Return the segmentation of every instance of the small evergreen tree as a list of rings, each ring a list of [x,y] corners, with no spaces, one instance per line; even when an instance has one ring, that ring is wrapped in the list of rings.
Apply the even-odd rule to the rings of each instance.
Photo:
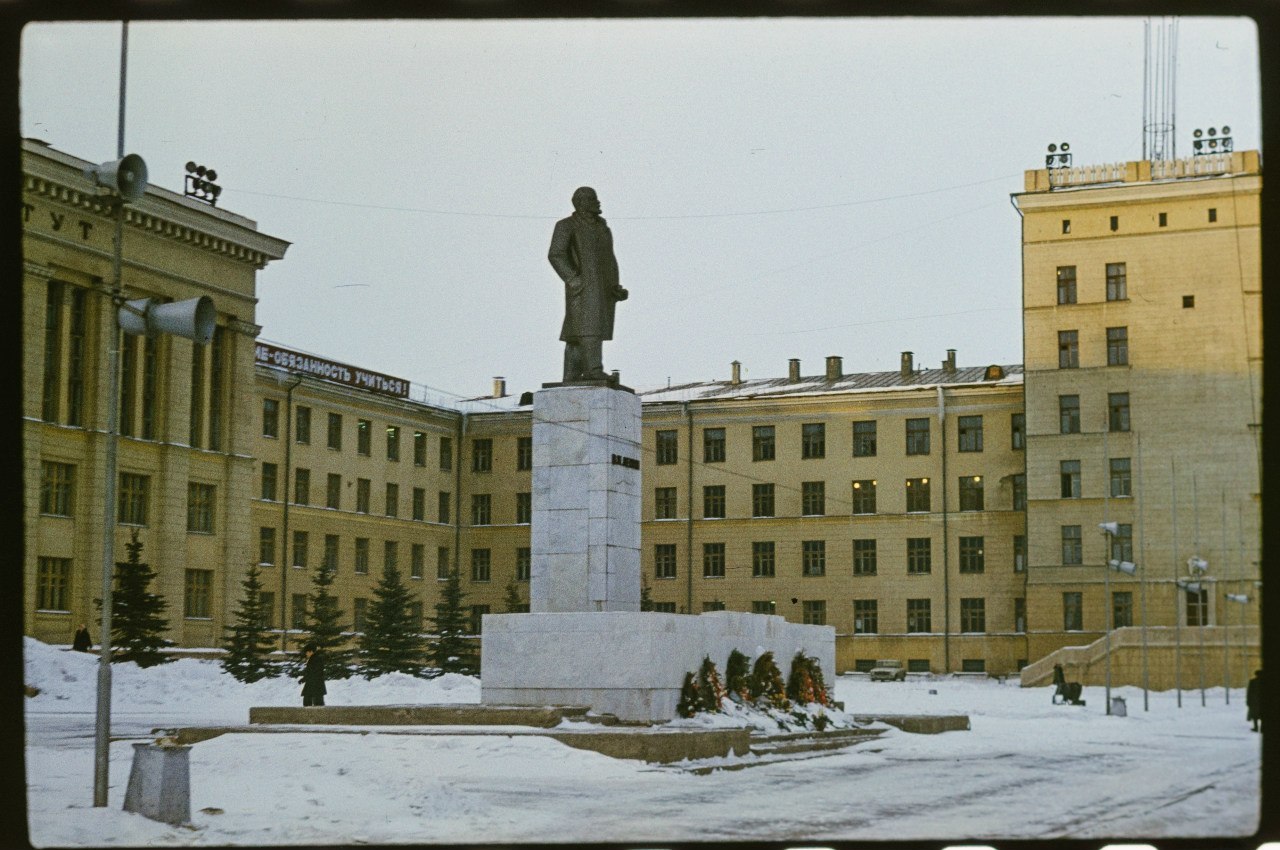
[[[459,573],[456,567],[449,575],[442,588],[440,601],[436,606],[436,617],[431,618],[435,633],[435,639],[430,651],[430,656],[440,673],[454,673],[471,674],[475,672],[470,645],[466,639],[469,632],[468,618],[463,609],[463,595]]]
[[[642,579],[641,595],[640,602],[640,612],[654,611],[654,607],[650,589],[647,583]]]
[[[793,659],[787,686],[787,697],[802,705],[812,703],[823,705],[829,704],[820,664],[816,658],[807,656],[798,651]]]
[[[244,594],[234,615],[235,624],[223,628],[227,633],[224,645],[226,653],[221,662],[223,670],[241,682],[250,683],[280,674],[279,665],[268,659],[275,641],[267,629],[271,612],[263,603],[259,568],[255,565],[251,567],[241,584]]]
[[[701,710],[703,702],[698,683],[697,678],[693,672],[687,672],[681,690],[681,697],[677,706],[677,712],[679,716],[687,718],[693,716]]]
[[[361,638],[358,654],[363,666],[363,674],[367,680],[393,671],[419,676],[422,672],[423,643],[417,623],[413,622],[411,607],[413,600],[402,580],[399,570],[391,563],[384,565],[383,575],[374,590],[374,599],[368,610],[364,633]]]
[[[517,582],[513,579],[507,584],[506,588],[505,605],[507,613],[520,613],[527,609],[522,597]]]
[[[750,684],[750,696],[753,701],[767,706],[784,709],[789,707],[784,680],[771,652],[765,652],[757,660],[753,668]]]
[[[743,702],[750,701],[750,658],[734,648],[729,656],[726,667],[726,681],[725,686],[729,696]]]
[[[348,679],[352,674],[351,659],[353,654],[348,647],[347,625],[343,621],[343,612],[339,607],[337,597],[330,591],[334,580],[334,569],[323,564],[312,575],[312,591],[308,595],[303,627],[310,635],[304,643],[313,643],[322,659],[326,680]],[[300,675],[305,658],[300,655],[297,669],[290,675]]]
[[[162,596],[149,592],[148,587],[157,574],[141,561],[141,553],[144,547],[135,528],[130,541],[126,545],[127,561],[116,564],[115,581],[112,594],[112,662],[132,661],[143,668],[173,661],[162,649],[173,646],[173,642],[162,637],[162,633],[168,628],[168,622],[163,616],[168,604]],[[101,611],[102,599],[95,599],[95,604]]]
[[[698,688],[703,710],[716,713],[721,711],[721,702],[727,694],[717,668],[709,656],[704,656],[698,675]]]

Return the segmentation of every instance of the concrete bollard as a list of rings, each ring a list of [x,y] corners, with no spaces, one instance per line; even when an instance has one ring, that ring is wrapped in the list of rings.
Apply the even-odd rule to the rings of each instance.
[[[139,813],[151,819],[175,825],[190,822],[189,745],[163,742],[134,743],[134,756],[123,807],[125,811]]]
[[[1111,714],[1114,716],[1123,717],[1127,717],[1127,708],[1125,698],[1116,696],[1111,698]]]

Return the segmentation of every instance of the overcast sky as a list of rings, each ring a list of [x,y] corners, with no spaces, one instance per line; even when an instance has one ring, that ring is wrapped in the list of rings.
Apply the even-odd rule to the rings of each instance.
[[[605,344],[604,363],[635,388],[729,377],[730,361],[741,360],[745,378],[785,376],[788,358],[801,358],[804,375],[821,373],[826,355],[842,355],[846,372],[896,369],[901,350],[932,366],[956,347],[960,366],[1021,362],[1019,218],[1008,197],[1023,188],[1023,172],[1043,165],[1047,143],[1069,141],[1076,165],[1131,160],[1142,156],[1143,18],[980,19],[976,18],[196,23],[136,22],[129,26],[126,149],[144,156],[154,184],[180,192],[188,159],[216,168],[223,189],[218,206],[256,220],[261,231],[293,242],[285,258],[259,273],[257,318],[264,340],[394,375],[457,397],[485,395],[498,375],[517,393],[561,378],[563,287],[546,259],[553,223],[571,212],[570,195],[581,184],[597,188],[630,299],[619,305],[614,340]],[[88,160],[115,159],[120,24],[32,24],[23,32],[21,132]],[[1257,32],[1248,18],[1180,18],[1178,28],[1176,147],[1189,156],[1192,129],[1230,124],[1236,149],[1261,148]]]

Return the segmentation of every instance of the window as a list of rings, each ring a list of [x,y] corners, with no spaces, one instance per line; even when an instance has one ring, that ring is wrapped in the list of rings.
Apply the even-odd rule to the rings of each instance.
[[[776,602],[771,600],[762,600],[758,601],[751,601],[752,613],[756,614],[771,615],[777,615]]]
[[[853,603],[854,615],[854,634],[876,634],[878,630],[878,600],[855,599]]]
[[[439,469],[442,471],[452,471],[452,465],[453,450],[452,447],[452,438],[448,437],[440,437],[440,448]]]
[[[981,633],[986,631],[985,624],[985,598],[960,598],[960,626],[962,632],[975,633]]]
[[[876,510],[876,480],[857,480],[852,482],[852,514],[874,514]]]
[[[703,512],[704,518],[725,518],[725,488],[722,484],[703,487]]]
[[[518,524],[530,524],[532,515],[532,502],[531,493],[527,492],[519,492],[515,494],[515,522]]]
[[[672,602],[654,602],[652,610],[659,613],[676,613],[676,603]]]
[[[771,483],[752,484],[752,517],[770,517],[775,515],[775,485]]]
[[[353,569],[355,574],[367,574],[369,566],[369,546],[370,542],[368,538],[356,538],[354,542],[354,548]]]
[[[876,456],[876,444],[877,424],[873,419],[866,421],[856,421],[852,423],[853,446],[851,454],[855,457],[871,457]]]
[[[1063,631],[1082,631],[1083,625],[1082,592],[1063,592],[1062,596],[1063,606]]]
[[[802,504],[802,515],[809,516],[819,516],[825,514],[825,482],[802,482],[801,488]]]
[[[1184,592],[1186,600],[1186,626],[1197,626],[1208,625],[1208,591],[1202,586],[1198,592]]]
[[[189,443],[192,447],[203,447],[205,404],[207,390],[205,375],[207,346],[195,343],[192,347],[192,367],[190,376]],[[123,340],[123,349],[121,353],[119,428],[122,435],[134,436],[136,377],[136,355],[138,338],[127,334]]]
[[[661,465],[672,465],[678,463],[678,453],[677,430],[660,430],[655,433],[656,445],[656,464]]]
[[[1209,208],[1207,217],[1209,222],[1212,223],[1217,221],[1217,212],[1216,208]]]
[[[291,624],[290,628],[294,629],[301,630],[306,628],[306,607],[307,599],[306,594],[300,593],[296,593],[292,595],[292,609]]]
[[[1025,535],[1015,535],[1013,538],[1012,548],[1014,557],[1013,566],[1016,573],[1025,572],[1027,564],[1027,541]]]
[[[983,452],[983,416],[958,416],[958,439],[960,452]]]
[[[802,425],[802,436],[801,455],[802,459],[819,459],[825,457],[825,423],[807,423]]]
[[[364,419],[358,419],[357,426],[357,453],[362,456],[371,456],[371,443],[372,421]]]
[[[259,565],[267,566],[276,564],[276,529],[273,527],[260,527],[259,534]]]
[[[928,478],[906,479],[906,503],[908,512],[928,512],[930,508],[930,491]]]
[[[818,541],[808,540],[802,542],[802,575],[808,577],[824,576],[826,572],[825,565],[825,541]]]
[[[146,526],[148,518],[149,488],[150,476],[127,473],[120,473],[117,504],[117,520],[118,524]]]
[[[341,415],[336,413],[328,413],[327,418],[327,447],[334,450],[341,450],[342,446],[342,430],[343,420]]]
[[[676,579],[677,544],[655,544],[654,551],[655,579]]]
[[[423,623],[423,603],[419,600],[414,600],[409,603],[407,607],[407,612],[410,625],[414,632],[417,633],[421,631]]]
[[[413,431],[413,462],[416,467],[426,467],[427,445],[426,433],[419,431]]]
[[[961,672],[970,673],[986,673],[985,659],[962,659],[961,664]]]
[[[1128,365],[1128,342],[1127,327],[1110,327],[1106,329],[1107,343],[1107,362],[1108,366],[1123,365]]]
[[[1158,227],[1166,227],[1168,222],[1167,219],[1167,212],[1160,212],[1158,215]]]
[[[1071,221],[1068,219],[1063,219],[1061,223],[1061,233],[1065,235],[1071,233]]]
[[[39,557],[38,563],[36,605],[38,610],[49,611],[70,611],[71,558]]]
[[[416,521],[425,521],[425,489],[416,487],[412,489],[412,519]]]
[[[1115,497],[1131,497],[1131,466],[1129,458],[1111,458],[1109,462],[1110,468],[1110,496]]]
[[[295,408],[295,429],[294,437],[296,443],[303,444],[310,444],[311,438],[311,407],[299,406]]]
[[[1133,552],[1132,524],[1118,524],[1116,533],[1111,535],[1110,560],[1134,562]]]
[[[366,627],[368,602],[367,598],[362,598],[358,597],[353,599],[353,630],[357,632],[364,632]]]
[[[852,541],[853,547],[853,573],[858,576],[877,575],[877,541],[873,539],[855,539]]]
[[[471,581],[476,582],[488,582],[491,578],[491,551],[486,548],[472,548],[471,553]]]
[[[393,570],[398,569],[398,543],[395,541],[384,541],[384,569],[389,570]]]
[[[1075,266],[1059,266],[1057,270],[1057,303],[1061,305],[1077,303],[1077,278]]]
[[[531,547],[517,547],[515,551],[515,580],[518,582],[529,582],[531,579]]]
[[[929,659],[907,659],[907,671],[910,673],[931,673]]]
[[[342,484],[342,475],[331,473],[327,475],[326,498],[326,507],[333,509],[340,509],[340,504]]]
[[[1063,525],[1061,529],[1061,539],[1062,565],[1082,565],[1082,530],[1080,525]]]
[[[752,461],[770,461],[775,459],[775,426],[767,426],[753,426],[752,433]]]
[[[41,461],[40,513],[47,515],[66,516],[73,516],[75,465],[48,461]]]
[[[703,433],[704,463],[723,462],[725,458],[726,441],[724,428],[704,428]]]
[[[1130,430],[1130,406],[1128,393],[1108,393],[1108,427],[1111,432],[1126,432]]]
[[[277,484],[278,468],[276,464],[264,462],[261,466],[261,499],[269,501],[275,501],[277,497]]]
[[[926,598],[922,599],[907,599],[907,633],[926,633],[931,631],[931,600]]]
[[[214,514],[216,489],[214,485],[195,482],[189,482],[188,486],[187,507],[187,531],[193,533],[213,534],[214,530]]]
[[[1127,276],[1125,263],[1107,263],[1106,268],[1106,301],[1112,301],[1127,300]]]
[[[703,578],[725,578],[725,543],[703,543]]]
[[[399,491],[398,484],[389,482],[385,486],[385,515],[388,517],[398,517],[398,507]]]
[[[1112,613],[1112,628],[1121,628],[1133,626],[1133,593],[1128,591],[1113,592]]]
[[[1060,434],[1079,434],[1081,429],[1080,404],[1078,395],[1059,395],[1059,404]]]
[[[279,434],[279,400],[271,398],[267,398],[263,400],[262,420],[262,434],[264,437],[277,438]]]
[[[471,605],[470,629],[472,634],[477,635],[482,634],[483,615],[490,613],[490,605],[486,604]]]
[[[44,352],[44,372],[42,406],[42,418],[46,421],[57,421],[59,404],[61,393],[61,372],[63,325],[62,316],[65,285],[58,281],[50,281],[46,292]]]
[[[1014,599],[1014,631],[1018,633],[1025,633],[1026,629],[1026,598],[1019,597]],[[1019,663],[1019,669],[1025,665]]]
[[[1109,225],[1112,232],[1117,231],[1119,227],[1119,217],[1115,215],[1110,216],[1110,221]]]
[[[906,455],[926,455],[930,453],[929,437],[930,425],[928,418],[914,418],[906,420]]]
[[[726,610],[725,603],[721,600],[711,600],[702,602],[702,611],[705,612]]]
[[[1027,490],[1026,475],[1022,473],[1018,473],[1011,476],[1012,506],[1012,510],[1026,510],[1027,506]]]
[[[776,564],[775,553],[775,543],[771,541],[757,541],[752,543],[752,574],[753,578],[775,577]]]
[[[88,310],[86,289],[74,286],[71,291],[69,342],[69,351],[67,363],[67,404],[66,425],[83,425],[85,356],[87,346]],[[151,436],[149,415],[153,406],[156,365],[156,338],[147,338],[144,343],[144,380],[151,389],[144,388],[144,405],[149,408],[144,413],[144,430],[142,436],[147,439]]]
[[[959,541],[959,573],[977,574],[983,573],[985,568],[984,547],[984,536],[960,536]]]
[[[869,673],[876,665],[876,659],[855,659],[854,666],[854,671],[860,673]]]
[[[492,440],[488,438],[472,439],[472,461],[471,468],[472,472],[489,472],[492,468]]]
[[[1060,369],[1079,367],[1078,337],[1078,330],[1058,331],[1058,352]]]
[[[338,567],[338,554],[340,542],[339,536],[334,534],[326,534],[324,538],[324,547],[322,561],[322,566],[325,570],[336,571]]]
[[[307,531],[295,530],[292,534],[292,563],[293,567],[306,568],[308,559],[308,551],[309,535]]]
[[[298,468],[294,470],[294,496],[293,503],[297,505],[309,505],[310,479],[310,470],[305,468]]]
[[[980,511],[984,509],[984,484],[982,476],[962,476],[959,480],[959,510],[964,511]]]
[[[400,461],[400,436],[401,430],[399,426],[386,426],[386,455],[388,460],[393,461]]]
[[[184,617],[188,619],[207,619],[211,617],[211,602],[212,570],[200,569],[186,569],[184,587]]]
[[[655,489],[655,519],[675,519],[677,515],[676,498],[676,487],[660,487]]]
[[[274,600],[274,593],[269,591],[259,591],[259,597],[261,614],[261,618],[258,625],[267,629],[273,629],[277,627],[278,621],[276,617],[277,611]]]
[[[1182,297],[1182,307],[1185,309],[1194,308],[1195,304],[1195,295],[1186,295]]]
[[[451,515],[451,494],[446,491],[439,491],[438,496],[437,509],[439,523],[449,523]]]
[[[371,480],[358,477],[356,484],[356,512],[361,513],[370,513],[371,499]]]
[[[922,538],[907,538],[907,574],[912,575],[927,574],[931,572],[931,538],[926,537]]]
[[[1025,414],[1021,413],[1015,413],[1011,415],[1011,448],[1014,450],[1020,450],[1025,448]]]
[[[826,604],[824,600],[806,600],[802,602],[802,620],[804,624],[819,625],[826,625]]]
[[[437,547],[437,580],[443,580],[448,579],[450,575],[450,550],[446,547]]]
[[[471,498],[471,526],[489,525],[491,522],[491,494],[473,494]]]
[[[1060,462],[1060,492],[1061,498],[1081,498],[1081,466],[1079,460],[1065,460]]]
[[[516,454],[517,462],[517,470],[523,471],[532,470],[533,466],[533,444],[532,437],[517,437],[517,444]]]

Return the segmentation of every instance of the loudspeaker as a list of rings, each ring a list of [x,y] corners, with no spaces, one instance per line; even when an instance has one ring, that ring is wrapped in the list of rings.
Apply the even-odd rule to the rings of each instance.
[[[98,186],[109,188],[120,195],[125,202],[136,201],[142,197],[147,187],[148,173],[144,160],[138,154],[129,154],[119,160],[107,162],[86,168],[83,173]]]
[[[128,301],[118,311],[118,324],[127,333],[134,335],[153,335],[159,333],[167,333],[190,339],[199,344],[207,344],[211,341],[215,325],[216,313],[212,300],[206,295],[178,302],[157,303],[150,299],[139,299]]]

